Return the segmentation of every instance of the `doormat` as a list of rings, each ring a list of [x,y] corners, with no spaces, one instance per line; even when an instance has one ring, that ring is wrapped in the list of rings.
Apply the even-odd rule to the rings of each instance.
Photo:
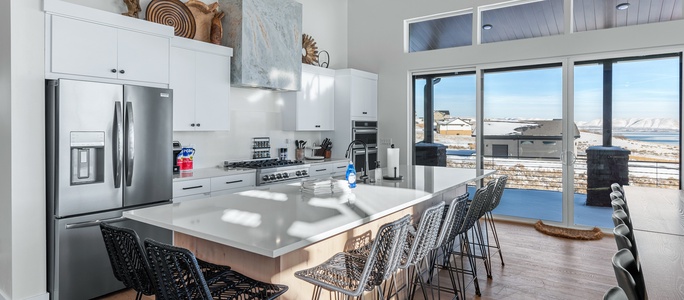
[[[538,231],[545,234],[553,236],[579,240],[600,240],[603,236],[603,232],[599,228],[595,227],[590,230],[583,230],[567,228],[558,227],[545,224],[540,220],[535,223],[534,228]]]

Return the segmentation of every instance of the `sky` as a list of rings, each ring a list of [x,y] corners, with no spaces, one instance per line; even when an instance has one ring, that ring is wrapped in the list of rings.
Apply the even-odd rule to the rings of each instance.
[[[613,79],[613,118],[668,118],[679,120],[679,57],[619,62],[614,64]],[[562,118],[562,71],[560,66],[552,68],[498,72],[484,72],[484,110],[485,118],[509,118],[558,119]],[[575,66],[575,121],[589,121],[602,118],[602,66],[595,64]],[[442,78],[435,88],[435,110],[449,110],[452,116],[475,117],[475,75],[462,75]],[[421,80],[416,83],[417,98],[416,111],[419,117],[423,115],[423,88],[425,81]]]

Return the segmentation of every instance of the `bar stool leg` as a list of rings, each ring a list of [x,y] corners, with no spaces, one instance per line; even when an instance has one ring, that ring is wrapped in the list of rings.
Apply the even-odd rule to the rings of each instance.
[[[502,265],[503,266],[505,266],[504,260],[503,258],[501,249],[496,228],[495,223],[493,219],[493,215],[491,211],[490,211],[486,213],[486,214],[491,225],[492,231],[492,232],[496,246],[495,246],[498,250]]]

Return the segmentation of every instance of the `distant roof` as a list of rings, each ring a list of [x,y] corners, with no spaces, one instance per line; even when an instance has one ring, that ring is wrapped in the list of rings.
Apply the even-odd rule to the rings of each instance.
[[[545,137],[552,138],[557,138],[562,136],[562,120],[520,120],[518,121],[488,121],[484,122],[484,127],[485,137],[500,137],[504,138],[509,137],[534,137],[541,138]],[[574,138],[580,138],[580,133],[576,125],[574,123]]]

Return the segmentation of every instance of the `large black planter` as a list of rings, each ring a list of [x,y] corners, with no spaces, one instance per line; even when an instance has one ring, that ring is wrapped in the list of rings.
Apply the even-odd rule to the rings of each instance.
[[[628,184],[628,163],[630,151],[619,147],[592,146],[586,150],[587,156],[587,199],[586,204],[590,206],[603,206],[607,207],[611,206],[610,192],[611,193],[610,185],[617,182],[622,185]]]

